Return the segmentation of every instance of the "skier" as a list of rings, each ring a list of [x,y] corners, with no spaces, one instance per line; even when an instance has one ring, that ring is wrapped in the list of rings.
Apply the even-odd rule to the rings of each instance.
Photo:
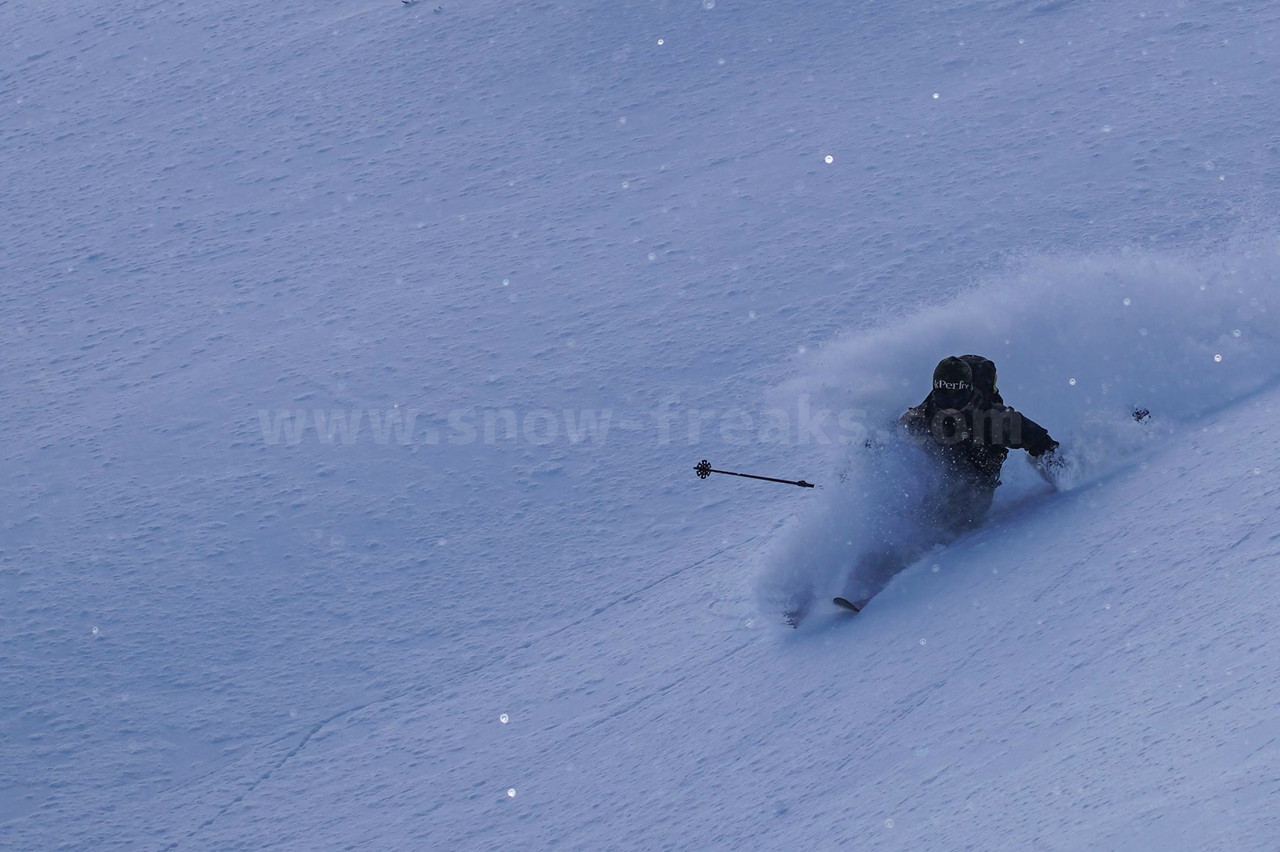
[[[924,501],[924,519],[939,529],[957,533],[980,523],[989,509],[1009,449],[1025,449],[1034,460],[1036,468],[1051,485],[1064,461],[1054,452],[1059,445],[1044,428],[1012,408],[1005,406],[996,385],[995,363],[979,355],[945,357],[934,370],[932,391],[920,405],[908,409],[899,420],[900,425],[938,461],[942,468],[942,486]]]
[[[835,604],[856,612],[889,583],[890,579],[933,545],[945,542],[982,522],[990,508],[1009,449],[1026,449],[1040,474],[1052,485],[1065,463],[1055,452],[1058,444],[1043,427],[1004,404],[996,385],[995,363],[976,354],[944,358],[934,370],[932,391],[920,405],[908,409],[898,421],[909,440],[919,444],[937,463],[939,476],[920,500],[917,518],[921,525],[910,542],[886,542],[884,547],[872,548],[861,554],[847,579],[843,595],[834,599]],[[795,626],[804,615],[803,606],[783,612],[788,623]]]
[[[989,359],[976,355],[945,357],[934,370],[932,391],[920,405],[908,409],[898,421],[907,439],[921,446],[937,463],[937,478],[919,499],[915,525],[910,525],[909,540],[891,536],[859,553],[844,583],[843,595],[833,599],[837,605],[858,613],[894,576],[932,546],[946,542],[982,522],[990,508],[1009,449],[1026,449],[1039,473],[1053,486],[1067,464],[1056,451],[1059,445],[1043,427],[1005,404],[996,386],[996,367]],[[806,587],[784,603],[783,616],[786,623],[795,628],[808,613],[813,591]]]

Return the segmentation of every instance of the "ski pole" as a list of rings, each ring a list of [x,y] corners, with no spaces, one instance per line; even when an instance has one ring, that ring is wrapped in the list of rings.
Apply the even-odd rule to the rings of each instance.
[[[704,459],[694,469],[700,479],[707,479],[712,473],[716,473],[792,485],[813,489],[814,485],[803,480],[790,480],[722,470],[713,469],[709,461]]]

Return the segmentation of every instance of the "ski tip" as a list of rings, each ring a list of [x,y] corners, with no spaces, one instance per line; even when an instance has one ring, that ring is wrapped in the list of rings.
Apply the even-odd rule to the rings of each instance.
[[[865,605],[866,601],[855,603],[850,601],[842,597],[835,597],[832,602],[838,606],[858,614]]]

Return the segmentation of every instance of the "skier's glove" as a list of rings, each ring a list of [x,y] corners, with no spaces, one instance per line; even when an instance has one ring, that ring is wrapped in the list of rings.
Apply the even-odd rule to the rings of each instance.
[[[1049,439],[1048,445],[1028,452],[1032,457],[1039,459],[1044,457],[1053,455],[1054,451],[1060,446],[1059,442]]]
[[[1038,473],[1051,485],[1061,490],[1064,484],[1064,479],[1069,467],[1067,458],[1057,450],[1058,446],[1055,442],[1054,447],[1033,458],[1032,462]]]

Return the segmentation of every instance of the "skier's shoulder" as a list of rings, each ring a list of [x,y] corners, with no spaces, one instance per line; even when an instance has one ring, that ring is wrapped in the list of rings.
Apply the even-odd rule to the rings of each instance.
[[[917,428],[925,423],[927,418],[922,407],[909,407],[898,419],[898,424],[909,429]]]
[[[975,404],[968,412],[974,420],[1001,418],[1018,414],[1013,408],[1000,402],[984,399]]]
[[[910,429],[918,429],[926,426],[930,417],[929,410],[929,404],[931,397],[927,397],[920,405],[908,407],[898,420],[899,424]]]
[[[1025,423],[1035,423],[1029,417],[1012,406],[1000,402],[989,405],[986,409],[987,416],[992,417],[998,417],[1008,420],[1016,419]]]
[[[1017,429],[1019,434],[1024,430],[1030,430],[1036,433],[1044,431],[1042,426],[1020,411],[1011,406],[1001,403],[996,403],[985,407],[976,413],[975,420],[983,420],[990,423],[1003,423],[1006,429]]]

